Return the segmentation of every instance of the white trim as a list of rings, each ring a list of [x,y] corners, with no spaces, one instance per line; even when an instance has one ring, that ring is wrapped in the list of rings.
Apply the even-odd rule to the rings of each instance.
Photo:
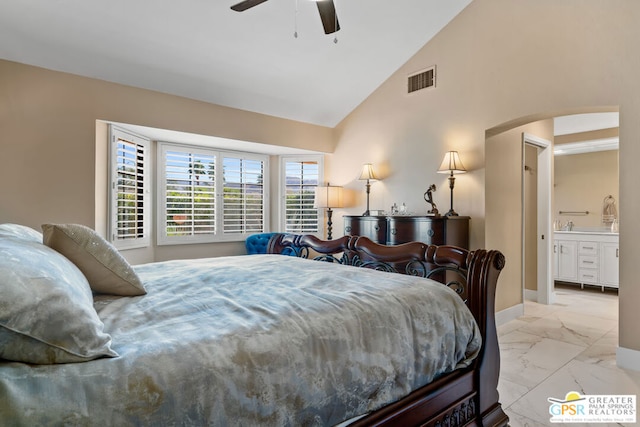
[[[618,150],[619,148],[619,137],[614,137],[612,138],[607,138],[569,143],[559,144],[554,146],[554,156],[579,154],[603,151]]]
[[[621,368],[626,369],[637,371],[640,371],[640,351],[626,348],[622,347],[618,347],[616,353],[616,358],[617,366]]]
[[[547,140],[528,133],[523,133],[523,137],[525,141],[542,149],[543,149],[547,148],[551,146],[551,142]]]
[[[524,315],[524,304],[518,304],[503,310],[497,312],[495,316],[496,326],[500,326],[512,320],[514,320]]]

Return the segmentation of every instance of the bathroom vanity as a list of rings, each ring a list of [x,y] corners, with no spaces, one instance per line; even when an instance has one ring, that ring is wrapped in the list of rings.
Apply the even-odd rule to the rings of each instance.
[[[619,237],[618,233],[603,231],[554,231],[554,279],[558,281],[576,283],[582,286],[586,285],[601,286],[603,291],[605,287],[618,288],[619,284]]]

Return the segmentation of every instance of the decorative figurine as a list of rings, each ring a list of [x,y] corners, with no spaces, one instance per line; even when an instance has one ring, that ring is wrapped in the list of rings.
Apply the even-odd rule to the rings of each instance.
[[[428,189],[424,194],[424,197],[425,201],[431,205],[431,209],[427,212],[427,215],[438,216],[439,216],[439,212],[436,205],[433,201],[433,198],[432,193],[437,190],[436,189],[436,185],[435,184],[431,184]]]

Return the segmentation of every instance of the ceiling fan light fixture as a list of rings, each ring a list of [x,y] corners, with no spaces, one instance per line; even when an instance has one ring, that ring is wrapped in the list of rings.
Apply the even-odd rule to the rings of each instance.
[[[331,34],[340,30],[340,28],[333,0],[312,0],[316,3],[324,29],[325,34]],[[235,11],[242,12],[267,1],[268,0],[245,0],[233,5],[230,8]],[[333,42],[337,42],[336,38]]]

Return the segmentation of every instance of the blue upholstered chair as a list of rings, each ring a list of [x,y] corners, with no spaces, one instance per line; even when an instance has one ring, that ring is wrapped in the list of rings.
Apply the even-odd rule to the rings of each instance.
[[[271,232],[273,233],[260,233],[251,235],[246,238],[245,243],[247,254],[266,254],[267,249],[267,245],[269,241],[272,236],[279,233]]]

